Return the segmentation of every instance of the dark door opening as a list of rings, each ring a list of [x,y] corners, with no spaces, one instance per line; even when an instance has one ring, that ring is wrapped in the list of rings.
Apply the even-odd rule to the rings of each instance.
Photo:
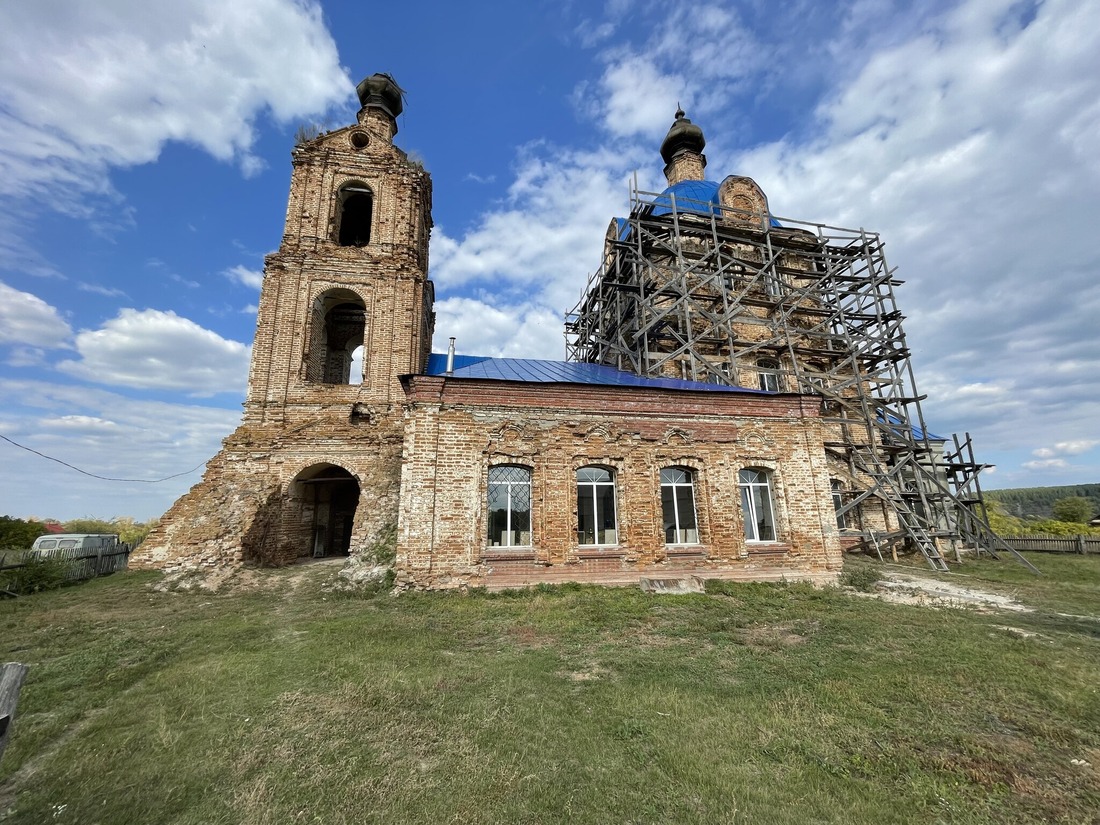
[[[309,544],[302,548],[301,556],[316,558],[349,555],[355,512],[359,497],[359,484],[346,470],[329,466],[310,478],[299,481],[303,490],[302,499],[303,515],[309,517]]]

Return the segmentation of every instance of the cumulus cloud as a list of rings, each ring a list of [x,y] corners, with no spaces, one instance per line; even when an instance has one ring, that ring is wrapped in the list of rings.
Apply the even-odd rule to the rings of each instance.
[[[490,304],[484,300],[455,297],[435,303],[436,321],[436,332],[433,349],[438,352],[446,351],[449,337],[456,337],[456,350],[461,353],[494,357],[525,357],[564,360],[564,339],[562,333],[562,316],[560,312],[542,305],[523,303],[512,305]]]
[[[1039,471],[1058,470],[1067,469],[1070,465],[1063,459],[1046,459],[1042,460],[1038,460],[1023,462],[1021,466],[1026,470]]]
[[[47,0],[5,5],[0,38],[0,197],[39,210],[46,207],[99,224],[127,220],[127,213],[109,179],[110,170],[154,161],[169,140],[195,145],[219,160],[236,163],[245,175],[256,173],[263,163],[253,152],[256,119],[265,113],[282,122],[315,114],[351,96],[352,88],[316,0],[184,0],[152,7],[141,0],[105,0],[91,4]],[[19,220],[0,220],[0,266],[41,274],[57,274],[53,267],[22,242]]]
[[[0,282],[0,343],[21,344],[37,347],[55,348],[68,346],[73,331],[55,308],[33,294],[21,291]]]
[[[7,194],[33,191],[44,183],[65,181],[82,189],[105,189],[102,172],[107,166],[140,164],[155,159],[167,139],[194,143],[218,159],[250,162],[256,115],[267,109],[280,121],[318,111],[349,96],[352,85],[339,63],[335,45],[323,24],[321,9],[315,3],[286,0],[240,0],[229,5],[215,0],[186,0],[157,8],[155,15],[141,0],[120,0],[83,4],[49,1],[7,7],[0,39],[0,76],[6,105],[0,123],[5,145],[3,185]]]
[[[444,225],[434,229],[431,242],[432,276],[443,293],[461,290],[476,297],[488,307],[529,305],[555,308],[559,335],[563,314],[579,300],[586,274],[599,266],[605,229],[612,216],[626,210],[628,172],[640,157],[632,150],[570,151],[544,144],[532,144],[521,150],[513,182],[501,207],[484,212],[463,235],[452,235]],[[523,325],[524,313],[511,314],[511,334],[517,340],[544,341],[541,336],[530,337]],[[437,322],[437,334],[449,336],[442,322]]]
[[[1059,442],[1050,447],[1044,447],[1033,450],[1032,454],[1038,458],[1043,459],[1048,459],[1057,456],[1073,456],[1080,455],[1087,452],[1100,443],[1098,440],[1084,440],[1080,441]]]
[[[234,282],[250,288],[259,289],[262,287],[263,279],[263,272],[249,269],[241,265],[237,265],[226,270],[224,274],[230,280]]]
[[[62,361],[57,368],[70,375],[93,382],[146,389],[162,389],[182,391],[197,395],[242,391],[245,383],[249,357],[249,346],[223,338],[216,333],[170,311],[123,309],[116,317],[95,330],[81,330],[74,340],[79,359]]]

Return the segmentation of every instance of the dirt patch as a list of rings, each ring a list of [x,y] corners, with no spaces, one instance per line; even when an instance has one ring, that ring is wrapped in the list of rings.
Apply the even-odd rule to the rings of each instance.
[[[795,624],[786,624],[768,625],[741,629],[737,633],[737,640],[747,646],[769,650],[780,650],[804,643],[808,637],[800,631]]]
[[[876,589],[869,594],[890,602],[934,608],[961,607],[976,609],[981,612],[1003,611],[1020,612],[1029,612],[1033,609],[1020,603],[1013,597],[984,590],[947,577],[938,577],[908,572],[887,571],[883,579],[876,583]]]
[[[336,580],[339,572],[348,560],[339,557],[327,559],[320,559],[280,568],[262,568],[228,565],[208,570],[181,571],[168,574],[151,586],[153,590],[161,592],[204,592],[212,594],[222,594],[252,592],[292,592],[311,582],[322,584]]]

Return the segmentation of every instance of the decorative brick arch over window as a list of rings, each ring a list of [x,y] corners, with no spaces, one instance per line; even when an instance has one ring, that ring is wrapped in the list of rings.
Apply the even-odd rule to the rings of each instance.
[[[363,247],[370,243],[373,215],[374,194],[371,188],[364,183],[355,181],[344,184],[337,193],[335,229],[337,243],[341,246]]]
[[[531,547],[532,471],[529,467],[512,464],[490,466],[488,473],[487,494],[487,539],[489,547]]]

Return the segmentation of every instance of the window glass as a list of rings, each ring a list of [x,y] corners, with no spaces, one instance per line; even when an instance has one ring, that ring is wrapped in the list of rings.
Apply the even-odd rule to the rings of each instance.
[[[847,520],[847,513],[840,512],[844,504],[844,490],[842,482],[838,480],[831,480],[831,490],[833,505],[836,512],[836,520],[838,529],[847,529],[848,525]]]
[[[666,544],[691,544],[698,543],[698,532],[696,518],[692,471],[687,468],[663,468],[660,473],[663,526]]]
[[[745,537],[747,541],[772,541],[776,540],[775,524],[769,476],[766,471],[750,468],[741,470],[739,474],[739,485],[741,493]]]
[[[53,549],[57,547],[57,541],[52,539],[41,541],[39,545],[39,549]]]
[[[578,470],[576,475],[577,481],[578,543],[582,545],[611,545],[617,543],[616,511],[615,504],[615,484],[612,472],[602,467],[585,467]]]
[[[779,375],[780,365],[778,361],[773,359],[758,359],[757,365],[760,389],[769,392],[779,392],[780,388]]]
[[[68,539],[70,540],[61,540],[57,543],[59,548],[75,548],[78,544],[76,540]]]
[[[531,471],[525,467],[513,466],[497,466],[489,468],[488,485],[488,544],[493,547],[531,546]]]

